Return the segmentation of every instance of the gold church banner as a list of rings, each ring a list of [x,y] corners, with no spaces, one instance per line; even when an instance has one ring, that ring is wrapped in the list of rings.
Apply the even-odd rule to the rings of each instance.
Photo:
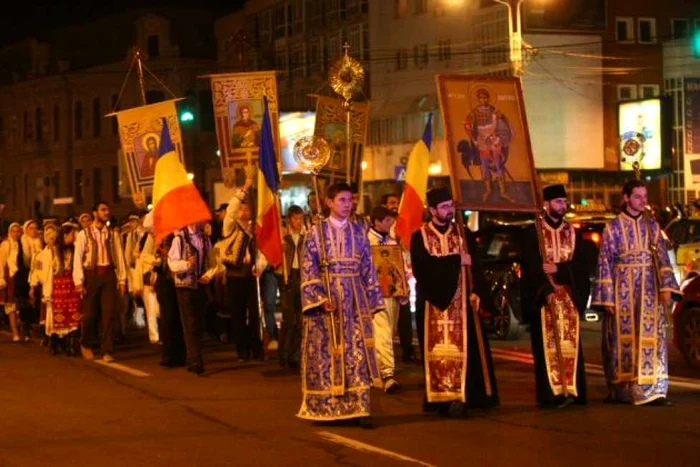
[[[267,97],[277,158],[279,159],[280,150],[279,131],[279,110],[275,71],[220,74],[203,76],[210,78],[218,144],[220,153],[220,160],[224,184],[228,188],[242,184],[244,179],[244,167],[257,164],[260,146],[260,134],[263,116],[263,96]]]
[[[350,181],[357,184],[361,179],[361,164],[366,143],[369,114],[369,101],[353,103],[350,115],[350,158],[347,154],[347,113],[344,106],[344,101],[340,99],[322,96],[318,96],[317,99],[314,135],[325,138],[331,149],[331,157],[329,162],[320,173],[322,179],[330,179],[330,184],[334,181],[346,181],[346,173],[350,173]]]
[[[137,205],[145,202],[145,197],[151,195],[153,185],[155,177],[155,168],[163,125],[162,119],[166,118],[173,143],[181,161],[185,161],[180,130],[175,103],[181,98],[142,106],[116,112],[109,115],[116,115],[118,122],[118,127],[123,159],[123,166],[127,175],[132,195]]]

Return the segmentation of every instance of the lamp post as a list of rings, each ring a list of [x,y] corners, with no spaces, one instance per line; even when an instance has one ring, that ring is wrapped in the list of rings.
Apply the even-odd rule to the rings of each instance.
[[[511,66],[511,71],[514,76],[521,76],[522,72],[522,37],[521,32],[522,28],[521,13],[521,7],[523,0],[515,0],[516,19],[516,27],[514,30],[513,17],[513,8],[510,0],[494,0],[495,2],[506,6],[508,13],[508,22],[509,44],[510,48],[509,59]]]

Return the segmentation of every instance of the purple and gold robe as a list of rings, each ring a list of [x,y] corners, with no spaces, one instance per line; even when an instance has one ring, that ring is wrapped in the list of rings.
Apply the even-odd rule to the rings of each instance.
[[[664,240],[656,222],[643,216],[633,217],[624,211],[604,229],[591,305],[600,308],[610,307],[615,311],[612,316],[606,313],[603,323],[603,350],[605,374],[613,400],[641,405],[666,396],[668,388],[668,368],[666,328],[667,324],[661,305],[659,292],[681,293],[671,268]],[[650,243],[657,248],[661,291],[657,290],[656,275]]]
[[[318,225],[314,225],[310,234],[306,236],[301,267],[301,285],[303,318],[302,369],[302,383],[303,401],[297,417],[320,421],[337,420],[368,416],[370,409],[370,386],[382,387],[375,354],[372,315],[385,306],[372,261],[370,248],[366,233],[360,224],[349,222],[338,228],[326,220],[323,225],[325,245],[321,246]],[[334,306],[333,316],[324,310],[324,305],[329,299],[321,267],[320,247],[326,254],[330,279],[330,299]],[[335,334],[338,346],[334,348],[331,321],[335,323]]]

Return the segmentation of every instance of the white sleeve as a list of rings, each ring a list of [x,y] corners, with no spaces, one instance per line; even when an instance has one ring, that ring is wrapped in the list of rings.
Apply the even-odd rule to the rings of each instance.
[[[73,279],[76,287],[82,285],[84,281],[83,258],[85,252],[87,239],[85,231],[81,230],[77,235],[75,242],[73,262]]]
[[[176,236],[173,240],[170,249],[168,253],[168,265],[171,271],[176,273],[185,271],[188,269],[188,265],[187,261],[181,259],[181,241],[180,237]]]
[[[236,218],[240,209],[242,202],[243,194],[242,190],[238,190],[238,192],[232,197],[226,210],[225,216],[223,221],[222,232],[222,237],[227,237],[232,234],[236,225]]]

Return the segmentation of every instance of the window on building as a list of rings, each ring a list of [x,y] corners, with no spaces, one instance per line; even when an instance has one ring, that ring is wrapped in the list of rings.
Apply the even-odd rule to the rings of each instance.
[[[165,100],[165,94],[163,91],[157,90],[148,90],[150,91],[146,91],[146,102],[147,104],[151,104],[161,102]]]
[[[304,0],[305,20],[305,27],[307,30],[311,28],[321,27],[323,23],[322,16],[322,0]]]
[[[304,5],[303,0],[294,0],[293,4],[289,5],[289,21],[292,25],[292,29],[291,33],[295,35],[304,33]]]
[[[102,171],[100,167],[95,167],[97,168],[93,168],[92,180],[93,202],[94,204],[102,199],[101,193],[102,183]]]
[[[634,22],[633,18],[629,17],[616,17],[616,36],[617,42],[624,43],[630,43],[634,41]]]
[[[114,204],[118,204],[120,202],[119,185],[119,170],[117,165],[110,166],[111,183],[111,187],[112,195],[111,199]]]
[[[361,60],[366,58],[364,57],[363,36],[363,29],[367,27],[363,24],[359,24],[348,28],[347,35],[347,40],[349,47],[349,53],[354,57]]]
[[[400,18],[404,17],[408,14],[409,6],[409,0],[394,0],[395,8],[395,18]]]
[[[335,61],[343,52],[343,39],[342,30],[339,30],[334,33],[332,33],[327,37],[326,41],[326,60],[331,63]]]
[[[60,195],[60,171],[56,170],[53,175],[51,184],[53,188],[53,198],[58,198]]]
[[[341,0],[325,0],[325,6],[326,20],[332,23],[336,20],[340,19],[342,17],[341,6]]]
[[[111,118],[112,134],[114,135],[118,135],[118,121],[115,115],[109,118]],[[114,93],[111,97],[111,106],[112,112],[119,110],[118,107],[118,95]]]
[[[424,67],[428,64],[429,57],[428,54],[428,44],[422,44],[420,45],[414,46],[413,56],[414,64],[417,67],[422,69]]]
[[[303,44],[298,44],[294,46],[291,55],[291,59],[292,79],[303,79],[306,74],[306,62],[305,49]]]
[[[149,57],[159,57],[160,53],[159,45],[160,39],[159,35],[152,34],[147,36],[147,52]]]
[[[33,135],[32,122],[29,112],[26,110],[24,110],[23,115],[23,141],[25,144],[29,141],[33,139]]]
[[[277,50],[275,54],[275,68],[278,73],[278,77],[280,81],[286,80],[289,70],[287,52],[287,48]]]
[[[368,13],[368,4],[367,0],[345,0],[345,18],[351,18],[360,15]]]
[[[203,131],[213,131],[215,126],[214,119],[214,113],[212,95],[211,90],[201,90],[198,92],[199,108],[199,113],[200,129]]]
[[[323,67],[322,43],[320,38],[315,39],[311,39],[308,44],[308,49],[307,56],[309,68],[309,72],[313,73],[321,71]]]
[[[656,18],[638,18],[638,39],[639,43],[656,43],[657,38],[656,27]]]
[[[286,19],[286,9],[284,5],[280,5],[274,9],[273,17],[274,33],[274,39],[283,39],[286,35],[287,20]]]
[[[396,70],[402,70],[407,68],[407,59],[408,51],[405,49],[401,49],[396,52]]]
[[[618,101],[632,100],[637,98],[637,86],[633,85],[617,85],[617,97]]]
[[[82,103],[79,101],[74,103],[74,135],[75,139],[82,139],[83,135],[83,108]]]
[[[269,42],[272,36],[272,17],[271,10],[267,9],[260,12],[258,16],[258,30],[259,40],[261,43],[265,43]]]
[[[639,98],[645,99],[649,98],[658,97],[660,94],[660,85],[647,84],[645,85],[640,85],[639,88],[639,95],[638,93]]]
[[[101,134],[101,127],[102,115],[100,101],[100,97],[95,97],[92,103],[93,133],[93,137],[99,138]]]
[[[80,205],[84,204],[84,185],[83,174],[82,169],[75,169],[74,174],[74,181],[73,179],[74,184],[73,195],[75,204]]]
[[[418,15],[427,13],[428,9],[428,0],[415,0],[415,14]]]
[[[53,142],[60,142],[60,108],[58,104],[54,104],[53,109]]]
[[[672,21],[672,35],[673,39],[681,39],[689,37],[690,33],[690,23],[688,19],[681,19],[673,18]]]
[[[41,107],[37,107],[35,111],[35,121],[34,125],[36,130],[35,131],[35,137],[37,142],[43,141],[43,111]]]
[[[445,40],[438,40],[438,61],[449,61],[451,58],[451,42],[450,38]]]

